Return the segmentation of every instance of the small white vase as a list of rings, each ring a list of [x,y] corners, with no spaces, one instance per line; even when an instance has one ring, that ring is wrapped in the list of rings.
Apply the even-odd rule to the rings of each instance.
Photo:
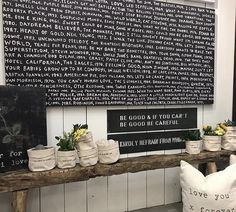
[[[95,142],[93,141],[93,137],[91,132],[88,132],[87,134],[83,136],[78,140],[76,148],[78,151],[87,150],[92,149],[90,148],[95,148],[96,146]]]
[[[119,158],[120,154],[119,149],[119,145],[118,141],[110,140],[106,141],[100,142],[97,143],[98,149],[98,159],[100,163],[107,164],[111,164],[116,162]]]
[[[230,126],[226,127],[227,129],[227,130],[225,134],[226,135],[228,136],[233,135],[233,136],[236,135],[236,126]]]
[[[232,126],[231,127],[227,127],[227,130],[225,134],[222,138],[222,148],[227,150],[236,151],[236,127]]]
[[[57,151],[57,164],[58,168],[72,168],[76,166],[76,156],[77,152],[76,150],[72,150],[70,151]]]
[[[87,166],[91,166],[96,164],[98,160],[98,151],[96,146],[95,148],[94,148],[83,150],[78,151],[79,158],[79,162],[81,166],[85,167]]]
[[[47,147],[44,149],[37,150],[34,148],[28,149],[27,152],[29,159],[29,161],[28,166],[31,171],[44,171],[53,169],[56,165],[56,162],[55,151],[54,147]]]
[[[191,141],[187,141],[185,142],[186,146],[186,152],[190,154],[199,154],[201,152],[202,146],[202,140],[193,141],[189,140]]]
[[[208,151],[220,151],[221,149],[221,144],[222,136],[216,136],[204,135],[203,138],[203,148]]]

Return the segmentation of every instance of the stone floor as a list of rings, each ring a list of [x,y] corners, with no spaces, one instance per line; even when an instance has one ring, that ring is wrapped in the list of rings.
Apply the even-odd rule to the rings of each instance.
[[[162,206],[160,206],[149,208],[142,209],[133,211],[131,212],[182,212],[182,203],[177,203],[168,205]]]

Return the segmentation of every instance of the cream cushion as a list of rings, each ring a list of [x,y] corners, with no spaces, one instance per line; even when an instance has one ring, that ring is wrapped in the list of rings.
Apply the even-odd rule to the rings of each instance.
[[[203,174],[191,165],[184,161],[181,161],[180,176],[180,182],[182,189],[183,212],[191,212],[195,211],[202,212],[236,212],[236,164],[227,167],[225,170],[211,174],[205,177]]]

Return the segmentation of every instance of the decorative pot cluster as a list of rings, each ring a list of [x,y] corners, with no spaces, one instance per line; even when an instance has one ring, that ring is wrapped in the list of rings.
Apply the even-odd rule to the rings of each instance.
[[[211,126],[207,125],[203,127],[203,135],[201,138],[199,130],[194,130],[185,132],[182,137],[182,140],[184,140],[186,145],[186,152],[190,154],[199,154],[202,150],[211,151],[220,151],[221,149],[222,148],[227,150],[236,151],[236,128],[235,124],[231,121],[228,120],[223,123],[218,124],[214,129]]]
[[[96,143],[94,142],[92,132],[88,131],[88,125],[74,125],[73,131],[69,132],[64,132],[62,136],[58,136],[54,137],[58,140],[57,146],[60,148],[56,151],[54,147],[44,147],[43,145],[39,145],[34,148],[27,150],[28,155],[29,159],[29,169],[32,171],[44,171],[53,169],[56,165],[59,168],[72,168],[76,166],[76,162],[79,157],[79,164],[84,167],[95,165],[99,161],[100,163],[109,164],[114,163],[118,160],[120,155],[118,142],[113,140],[101,140]]]

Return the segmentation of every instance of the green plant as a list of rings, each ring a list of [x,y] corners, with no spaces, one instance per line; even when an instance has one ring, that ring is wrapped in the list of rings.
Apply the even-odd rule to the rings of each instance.
[[[203,129],[204,135],[217,136],[223,136],[225,133],[225,131],[222,127],[218,126],[217,127],[213,129],[212,126],[208,125],[204,125],[206,126],[203,126]]]
[[[184,132],[181,137],[182,140],[187,141],[194,141],[201,140],[201,138],[200,131],[198,130],[191,130]]]
[[[55,136],[55,137],[59,142],[58,141],[57,146],[59,146],[59,151],[69,151],[74,150],[78,141],[80,137],[86,135],[88,132],[88,125],[86,124],[80,125],[82,124],[76,124],[74,125],[73,126],[73,130],[72,128],[71,132],[65,132],[64,131],[63,136]]]
[[[73,133],[68,133],[64,132],[63,135],[64,136],[55,136],[55,137],[59,142],[58,141],[57,146],[59,146],[59,151],[70,151],[75,149],[76,144],[76,140],[73,135]]]

